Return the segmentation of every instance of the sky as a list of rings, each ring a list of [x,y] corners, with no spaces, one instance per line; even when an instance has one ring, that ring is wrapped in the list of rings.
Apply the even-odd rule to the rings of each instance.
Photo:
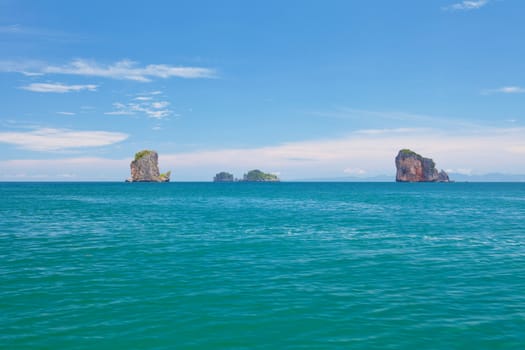
[[[521,0],[245,1],[0,1],[0,181],[122,181],[129,176],[129,164],[137,150],[150,149],[158,151],[160,171],[172,170],[172,181],[209,181],[219,171],[229,171],[238,177],[255,168],[279,175],[284,180],[395,175],[394,159],[399,149],[409,148],[436,161],[438,167],[453,173],[478,175],[488,173],[525,174],[525,2]]]

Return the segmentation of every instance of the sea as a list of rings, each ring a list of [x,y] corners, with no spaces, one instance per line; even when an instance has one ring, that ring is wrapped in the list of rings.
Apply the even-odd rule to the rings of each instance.
[[[525,183],[279,183],[0,183],[0,349],[525,349]]]

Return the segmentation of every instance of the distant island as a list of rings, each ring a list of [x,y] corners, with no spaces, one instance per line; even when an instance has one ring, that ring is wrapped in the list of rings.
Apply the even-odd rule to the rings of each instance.
[[[226,172],[223,171],[223,172],[218,173],[214,176],[213,181],[214,182],[233,182],[235,181],[234,176],[233,174]]]
[[[444,170],[438,171],[435,166],[435,163],[432,159],[423,157],[410,149],[401,149],[395,159],[396,169],[397,169],[396,176],[396,182],[450,182],[449,176]]]
[[[224,171],[216,174],[212,181],[217,182],[280,182],[280,179],[276,175],[264,172],[258,169],[254,169],[243,175],[243,179],[235,179],[233,174]]]
[[[250,171],[243,176],[243,181],[250,182],[279,182],[280,180],[276,175],[268,173],[265,173],[257,169]]]
[[[161,174],[158,167],[158,155],[156,151],[150,150],[143,150],[136,153],[134,159],[130,165],[131,173],[131,177],[126,180],[126,182],[170,182],[171,171],[166,172]]]
[[[433,160],[425,157],[409,149],[402,149],[398,153],[395,159],[396,169],[396,182],[451,182],[448,175],[444,170],[438,171]],[[131,176],[125,182],[170,182],[171,170],[164,173],[159,173],[158,160],[158,154],[156,151],[144,149],[136,153],[134,159],[130,164]],[[258,169],[254,169],[249,171],[243,175],[242,179],[235,178],[233,174],[226,171],[222,171],[216,174],[213,178],[213,182],[280,182],[279,176],[273,174],[264,172]]]

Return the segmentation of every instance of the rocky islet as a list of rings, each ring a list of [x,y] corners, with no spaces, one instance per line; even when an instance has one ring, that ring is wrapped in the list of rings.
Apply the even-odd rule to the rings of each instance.
[[[433,160],[430,158],[426,158],[409,149],[401,149],[395,159],[396,169],[396,182],[450,182],[449,176],[444,170],[438,171]]]
[[[158,154],[156,151],[148,150],[143,150],[136,153],[134,160],[130,163],[131,177],[125,181],[129,182],[169,182],[171,173],[170,171],[160,174],[158,164]]]

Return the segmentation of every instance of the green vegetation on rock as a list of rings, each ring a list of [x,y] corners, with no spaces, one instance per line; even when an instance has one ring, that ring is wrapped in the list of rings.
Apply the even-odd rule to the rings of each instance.
[[[420,155],[413,151],[409,149],[403,149],[399,151],[399,154],[401,154],[405,156],[407,156],[411,155],[421,157]]]
[[[144,150],[137,152],[135,155],[135,161],[136,161],[147,155],[151,154],[154,151],[148,150]]]
[[[159,175],[159,179],[163,181],[168,180],[169,180],[171,175],[171,171],[167,171],[166,173],[163,173]]]
[[[265,173],[257,169],[249,171],[247,174],[244,174],[243,181],[258,182],[262,182],[266,181],[271,182],[275,182],[280,181],[278,177],[277,176],[273,174]]]

